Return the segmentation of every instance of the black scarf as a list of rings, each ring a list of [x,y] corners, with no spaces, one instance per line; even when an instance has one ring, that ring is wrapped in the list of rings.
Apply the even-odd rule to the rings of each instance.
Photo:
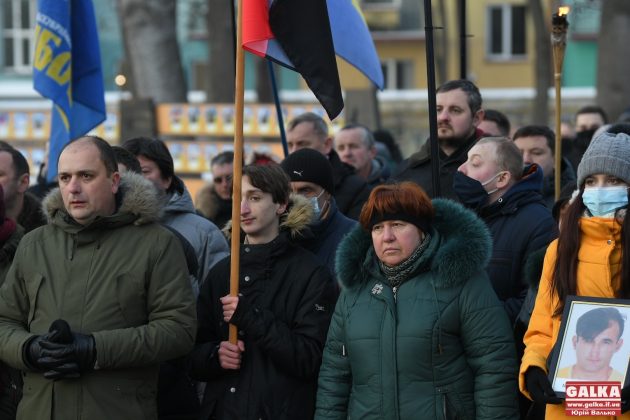
[[[409,278],[415,268],[415,264],[424,251],[428,246],[431,237],[427,232],[423,239],[409,257],[398,264],[394,266],[388,266],[379,260],[380,269],[387,279],[392,288],[396,288]]]

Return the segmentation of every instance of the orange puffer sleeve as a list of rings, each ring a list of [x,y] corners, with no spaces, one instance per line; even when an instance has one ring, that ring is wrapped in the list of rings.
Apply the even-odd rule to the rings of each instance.
[[[551,285],[556,258],[557,250],[557,239],[548,246],[544,261],[543,269],[535,304],[527,331],[524,338],[525,349],[520,368],[519,377],[519,388],[524,395],[531,399],[525,385],[525,373],[530,366],[535,366],[540,368],[547,372],[546,362],[548,356],[557,337],[557,324],[554,329],[554,323],[560,323],[560,317],[553,318],[553,313],[557,302],[557,298],[552,298],[551,289]]]

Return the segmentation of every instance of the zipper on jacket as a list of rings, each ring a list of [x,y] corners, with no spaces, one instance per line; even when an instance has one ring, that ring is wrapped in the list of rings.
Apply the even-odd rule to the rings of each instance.
[[[397,302],[397,296],[398,286],[394,286],[393,289],[393,293],[394,301]]]
[[[342,344],[342,356],[345,357],[346,357],[347,353],[346,352],[345,344]]]
[[[443,415],[445,420],[448,420],[447,405],[446,399],[446,395],[444,394],[442,394],[442,399],[443,405],[442,410],[443,408]]]
[[[396,419],[400,419],[399,404],[398,376],[398,367],[397,358],[393,356],[393,370],[396,374],[394,380],[394,417]],[[395,332],[393,333],[392,348],[392,354],[397,356],[397,345],[396,336]],[[397,310],[396,305],[394,306],[392,315],[394,319],[395,331],[396,331],[398,323],[397,316]],[[395,303],[396,303],[396,294],[398,287],[393,287],[393,294]]]

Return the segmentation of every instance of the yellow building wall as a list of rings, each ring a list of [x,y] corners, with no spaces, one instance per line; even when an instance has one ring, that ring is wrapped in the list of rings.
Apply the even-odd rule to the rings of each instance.
[[[535,83],[535,74],[534,61],[536,50],[534,39],[534,28],[529,9],[526,15],[526,37],[527,41],[525,58],[508,61],[495,61],[486,57],[487,19],[486,13],[487,6],[494,5],[514,4],[523,5],[528,3],[522,0],[505,0],[501,1],[493,0],[476,0],[473,8],[469,0],[468,15],[468,32],[474,35],[469,41],[469,75],[480,87],[489,88],[532,87]]]
[[[508,4],[527,5],[525,0],[475,0],[474,2],[469,0],[467,4],[467,32],[469,36],[467,42],[467,61],[469,78],[482,88],[530,87],[534,85],[534,61],[535,53],[534,30],[529,9],[526,18],[527,53],[525,58],[506,61],[499,61],[488,58],[486,54],[487,30],[487,7],[493,5],[504,5]],[[448,79],[456,79],[460,77],[460,41],[457,0],[448,0],[446,4],[446,22],[441,22],[434,6],[434,26],[443,26],[446,30],[448,54]],[[435,48],[440,47],[436,41]],[[442,36],[437,33],[436,37]]]
[[[395,59],[413,61],[413,82],[416,89],[426,88],[427,83],[426,54],[425,48],[426,44],[424,40],[403,40],[399,41],[378,41],[376,45],[381,60]]]

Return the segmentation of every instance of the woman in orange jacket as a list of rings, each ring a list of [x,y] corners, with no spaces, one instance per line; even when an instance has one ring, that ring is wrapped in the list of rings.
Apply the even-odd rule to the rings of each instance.
[[[547,376],[548,370],[547,360],[558,337],[566,297],[570,295],[630,299],[630,222],[626,216],[630,178],[630,136],[623,133],[617,134],[603,133],[592,140],[578,167],[578,191],[561,222],[559,239],[551,243],[546,253],[539,291],[524,342],[526,346],[520,369],[519,385],[522,393],[534,401],[546,404],[546,419],[565,418],[565,408],[562,400],[555,393]],[[622,391],[622,411],[630,410],[630,401],[626,401],[626,393],[630,395],[630,389]],[[621,418],[630,419],[630,413],[624,413]]]

